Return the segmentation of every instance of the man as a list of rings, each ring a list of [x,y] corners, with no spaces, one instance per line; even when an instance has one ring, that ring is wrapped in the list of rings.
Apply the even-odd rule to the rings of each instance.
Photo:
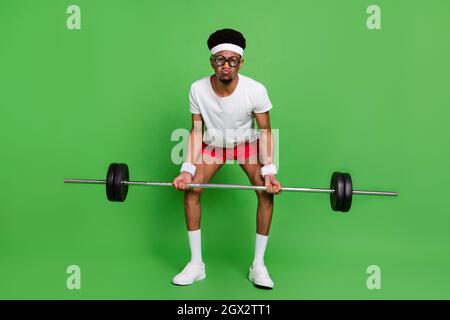
[[[191,255],[191,260],[182,271],[173,278],[172,283],[179,285],[189,285],[206,277],[205,266],[201,254],[201,232],[200,228],[201,212],[200,198],[202,193],[202,188],[187,188],[188,183],[207,183],[221,167],[226,160],[237,160],[253,185],[267,186],[265,191],[257,190],[257,229],[254,259],[249,272],[249,279],[258,287],[273,288],[274,284],[264,263],[264,255],[271,223],[273,208],[273,196],[281,192],[281,184],[276,178],[276,168],[273,162],[273,147],[269,111],[273,107],[263,84],[238,73],[244,62],[243,53],[246,46],[246,40],[240,32],[232,29],[222,29],[211,34],[207,42],[211,53],[210,62],[215,74],[196,81],[191,85],[189,97],[192,120],[192,127],[189,138],[187,157],[180,170],[180,175],[174,179],[173,184],[177,190],[184,190],[184,204]],[[259,134],[254,130],[254,118],[258,124]],[[207,129],[204,134],[204,125]]]

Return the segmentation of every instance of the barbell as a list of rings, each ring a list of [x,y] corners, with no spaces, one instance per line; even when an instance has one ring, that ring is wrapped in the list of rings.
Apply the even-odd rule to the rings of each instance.
[[[333,211],[348,212],[351,207],[353,195],[398,196],[397,192],[353,190],[352,180],[349,173],[338,172],[334,172],[331,177],[330,188],[282,187],[282,191],[324,193],[330,195],[330,203]],[[129,181],[129,169],[126,163],[111,163],[108,168],[105,180],[85,179],[64,179],[64,183],[99,184],[106,184],[106,193],[108,201],[122,202],[126,199],[130,185],[149,186],[167,186],[174,187],[171,182],[133,181]],[[265,186],[242,185],[230,184],[218,184],[188,183],[187,188],[205,188],[228,189],[253,190],[266,190]]]

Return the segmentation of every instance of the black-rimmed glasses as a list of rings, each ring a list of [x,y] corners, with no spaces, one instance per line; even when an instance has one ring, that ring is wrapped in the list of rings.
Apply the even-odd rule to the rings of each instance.
[[[221,66],[225,64],[227,61],[230,67],[236,67],[240,62],[241,60],[242,59],[236,56],[233,56],[227,59],[223,56],[221,55],[217,55],[219,56],[212,56],[212,58],[214,62],[217,66]]]

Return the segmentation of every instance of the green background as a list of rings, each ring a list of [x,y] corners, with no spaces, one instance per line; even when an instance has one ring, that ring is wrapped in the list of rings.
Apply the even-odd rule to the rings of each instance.
[[[450,5],[449,1],[324,1],[219,1],[5,0],[0,2],[0,105],[2,182],[0,188],[0,298],[90,299],[95,298],[164,299],[450,299],[450,219],[448,205],[449,123]],[[103,179],[109,162],[127,162],[135,180],[172,181],[180,166],[171,162],[172,130],[191,127],[187,93],[192,82],[212,73],[206,41],[210,33],[225,26],[237,29],[247,37],[246,63],[240,72],[265,84],[274,105],[271,114],[272,127],[280,130],[279,179],[286,186],[328,187],[332,170],[351,172],[355,188],[399,191],[400,197],[356,197],[350,214],[332,213],[327,195],[285,193],[276,198],[273,221],[265,260],[276,286],[272,291],[256,289],[246,278],[254,251],[256,200],[254,192],[206,190],[202,200],[202,239],[208,279],[189,287],[172,286],[170,280],[190,258],[183,208],[183,194],[167,188],[132,187],[125,203],[108,203],[103,186],[63,185],[64,177]],[[224,166],[211,182],[249,184],[244,173],[237,164]],[[368,30],[366,8],[373,3],[381,7],[382,30]],[[66,289],[66,268],[73,264],[81,267],[81,290]],[[66,29],[67,7],[73,3],[81,7],[81,30]],[[366,268],[373,264],[381,267],[381,290],[368,290]]]

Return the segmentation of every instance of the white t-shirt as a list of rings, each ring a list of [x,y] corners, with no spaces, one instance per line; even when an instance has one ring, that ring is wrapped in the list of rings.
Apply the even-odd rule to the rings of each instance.
[[[259,137],[254,126],[254,113],[263,113],[271,109],[272,105],[267,93],[265,86],[259,82],[241,74],[238,74],[238,83],[235,89],[231,95],[225,97],[221,97],[216,94],[210,82],[210,76],[205,77],[194,82],[191,86],[189,95],[190,105],[190,112],[194,114],[201,114],[205,124],[206,130],[203,137],[203,141],[207,144],[216,147],[232,147],[240,143],[247,141],[254,141]]]

